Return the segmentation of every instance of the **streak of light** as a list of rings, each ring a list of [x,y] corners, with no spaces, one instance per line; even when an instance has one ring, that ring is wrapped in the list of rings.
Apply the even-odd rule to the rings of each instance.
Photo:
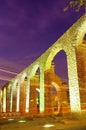
[[[26,120],[20,120],[17,122],[22,123],[26,122]]]
[[[11,119],[7,119],[10,121],[15,120],[13,119],[9,118]]]
[[[17,75],[15,74],[19,74],[18,73],[10,71],[8,71],[4,69],[0,69],[0,71],[12,74]]]
[[[40,93],[40,89],[36,88],[36,91]]]
[[[55,126],[52,124],[44,124],[46,125],[42,126],[46,128],[53,127]]]
[[[9,81],[11,81],[11,78],[6,77],[2,76],[0,76],[0,80]]]
[[[1,118],[5,118],[7,117],[3,117]]]

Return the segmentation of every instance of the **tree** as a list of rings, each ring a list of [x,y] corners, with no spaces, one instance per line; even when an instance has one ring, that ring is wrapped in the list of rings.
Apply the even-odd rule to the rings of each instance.
[[[80,8],[83,7],[84,7],[86,13],[86,0],[72,0],[74,1],[70,1],[68,6],[65,8],[64,7],[64,11],[67,11],[68,9],[76,6],[77,7],[75,11],[78,12],[79,12]]]

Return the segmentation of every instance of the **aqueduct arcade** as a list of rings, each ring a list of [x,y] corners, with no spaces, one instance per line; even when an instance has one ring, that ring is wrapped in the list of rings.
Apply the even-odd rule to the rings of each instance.
[[[64,33],[53,45],[36,60],[24,70],[19,74],[3,87],[1,88],[0,93],[0,112],[3,113],[10,113],[14,112],[27,113],[31,113],[31,114],[36,111],[41,114],[42,113],[49,113],[47,112],[53,113],[53,98],[51,98],[51,94],[50,94],[52,90],[51,86],[55,86],[58,93],[59,100],[58,101],[58,111],[60,112],[59,108],[61,108],[62,102],[67,102],[66,88],[67,86],[63,84],[62,86],[62,81],[58,76],[57,77],[55,76],[54,73],[53,68],[54,70],[54,65],[52,62],[55,56],[62,50],[65,52],[67,58],[68,78],[69,93],[70,107],[70,111],[73,112],[80,112],[82,111],[81,106],[80,92],[79,85],[79,80],[77,66],[77,58],[76,54],[77,47],[81,45],[86,32],[86,14],[84,14],[81,18]],[[62,95],[61,91],[63,91],[65,96],[62,97],[66,98],[60,98]],[[35,98],[35,104],[34,101],[34,96]],[[34,109],[32,112],[32,108],[34,108]],[[38,109],[37,106],[37,102],[38,104]],[[58,81],[57,82],[57,78],[58,77],[58,79]],[[52,73],[52,76],[49,76],[51,75]]]

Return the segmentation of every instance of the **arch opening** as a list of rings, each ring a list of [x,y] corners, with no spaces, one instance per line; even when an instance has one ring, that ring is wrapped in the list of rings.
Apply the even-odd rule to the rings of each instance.
[[[68,79],[67,64],[67,59],[66,54],[64,50],[60,50],[56,55],[52,57],[53,58],[49,60],[51,60],[51,64],[50,68],[45,71],[45,103],[46,111],[48,112],[61,114],[63,112],[67,112],[65,113],[69,112],[69,108],[70,104],[69,99],[69,95],[68,91],[69,93],[68,83]],[[56,104],[56,108],[55,106]]]
[[[83,41],[86,41],[86,35],[85,33],[83,40]],[[85,43],[86,43],[86,42],[85,42]]]
[[[52,76],[54,77],[53,80],[56,84],[56,86],[54,83],[54,87],[55,87],[57,92],[56,97],[55,101],[56,100],[58,96],[58,113],[65,113],[69,112],[70,105],[69,92],[68,81],[69,83],[68,78],[68,73],[67,62],[67,58],[66,54],[64,50],[62,50],[58,52],[55,56],[52,61],[54,63],[53,68],[54,75]],[[52,67],[52,62],[51,65]]]
[[[62,50],[56,54],[53,60],[53,61],[55,64],[55,73],[57,74],[61,77],[64,82],[68,83],[68,78],[67,65],[67,59],[66,54],[64,50]]]

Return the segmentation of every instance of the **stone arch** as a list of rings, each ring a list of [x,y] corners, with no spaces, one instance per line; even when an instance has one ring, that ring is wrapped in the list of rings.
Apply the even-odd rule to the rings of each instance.
[[[51,52],[47,60],[46,64],[46,68],[48,68],[49,67],[51,62],[54,57],[58,52],[63,49],[66,53],[67,57],[67,61],[68,71],[69,85],[70,100],[71,111],[74,112],[75,112],[81,111],[80,98],[79,92],[78,77],[77,72],[76,59],[75,48],[71,46],[70,45],[70,50],[68,47],[64,47],[64,45],[61,50],[61,46],[59,51],[59,49],[57,49],[56,48],[55,53],[53,53]]]
[[[61,104],[62,104],[62,101],[61,101],[60,97],[62,93],[60,88],[62,85],[61,85],[62,80],[60,81],[60,79],[58,77],[60,83],[57,85],[57,83],[55,83],[55,81],[54,81],[51,84],[51,86],[54,85],[56,89],[56,91],[58,91],[58,96],[56,95],[56,98],[58,98],[58,107],[57,109],[56,112],[54,111],[54,107],[52,106],[52,103],[53,101],[52,100],[55,95],[52,96],[52,98],[50,99],[51,100],[51,104],[50,104],[51,105],[51,109],[53,109],[51,111],[53,110],[54,111],[54,113],[58,113],[58,114],[61,112],[61,109],[63,109],[61,108],[62,107]],[[51,71],[52,68],[51,68],[52,62],[56,55],[58,55],[59,52],[63,51],[65,53],[66,56],[66,59],[67,59],[66,51],[64,50],[64,48],[62,49],[62,47],[60,46],[59,49],[56,48],[54,49],[54,47],[51,50],[55,50],[53,54],[52,51],[50,51],[49,57],[47,58],[47,61],[46,61],[46,68],[48,68],[48,72],[50,70]],[[48,104],[46,104],[46,109]],[[51,91],[51,88],[49,88],[50,90]],[[46,69],[46,72],[47,72],[47,69]],[[48,64],[48,67],[47,67]],[[54,72],[55,75],[55,72]],[[54,79],[55,80],[56,78]],[[50,65],[49,65],[50,64]],[[50,66],[50,67],[49,67]],[[50,72],[49,73],[50,73]],[[57,74],[58,74],[58,73]],[[53,79],[52,79],[53,80]],[[47,88],[46,89],[47,89]],[[62,90],[63,91],[63,90]],[[52,92],[51,92],[52,93]],[[67,96],[67,95],[66,95]],[[58,97],[59,97],[59,98]],[[65,97],[66,98],[66,97]],[[48,99],[47,99],[48,100]]]
[[[57,48],[56,48],[53,46],[50,50],[50,52],[48,54],[45,65],[45,69],[49,69],[51,65],[51,63],[57,53],[62,50],[62,47],[60,46]]]
[[[46,68],[50,68],[51,64],[51,63],[56,55],[61,51],[63,50],[65,53],[66,54],[65,48],[64,50],[62,47],[57,48],[59,49],[54,49],[54,48],[53,46],[49,54],[48,55],[45,66],[47,66],[44,68],[48,69]],[[54,52],[51,51],[54,50]]]
[[[29,77],[33,77],[35,74],[38,68],[40,68],[39,63],[38,65],[37,63],[33,65],[31,70],[29,74],[31,76]]]
[[[26,76],[27,78],[27,72],[22,72],[20,78],[19,76],[20,82],[20,83],[24,82],[25,78]]]
[[[85,16],[82,22],[81,21],[81,25],[82,26],[78,27],[77,32],[78,32],[76,38],[77,40],[76,45],[82,44],[84,36],[86,33],[86,25]],[[86,14],[85,15],[86,17]]]

